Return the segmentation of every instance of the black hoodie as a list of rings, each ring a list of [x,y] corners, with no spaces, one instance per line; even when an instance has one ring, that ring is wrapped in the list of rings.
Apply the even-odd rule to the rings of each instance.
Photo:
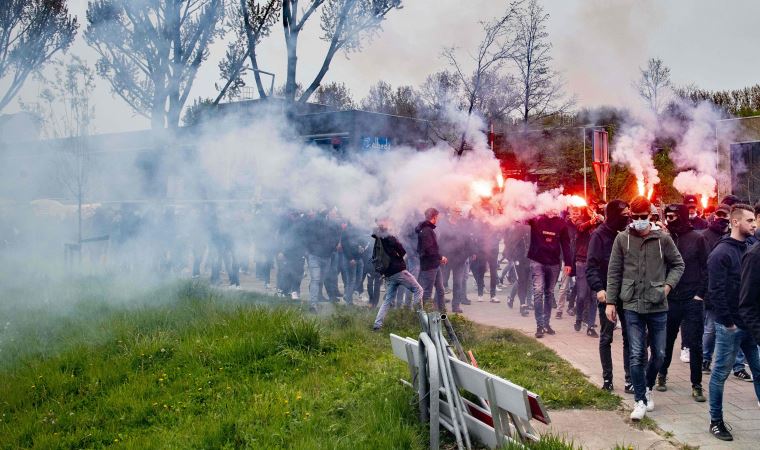
[[[745,324],[738,312],[740,287],[741,283],[741,260],[747,248],[746,242],[736,240],[726,235],[718,243],[708,257],[707,266],[709,275],[706,308],[712,311],[715,317],[715,321],[727,327],[735,325],[743,329]]]
[[[415,229],[418,236],[418,252],[420,259],[420,271],[432,270],[438,268],[441,262],[441,257],[437,241],[435,230],[436,226],[427,220],[419,223]]]
[[[692,300],[695,296],[704,300],[707,288],[707,259],[708,255],[707,244],[703,235],[694,229],[688,218],[688,208],[680,203],[667,206],[665,213],[676,213],[678,217],[676,221],[668,223],[668,229],[685,264],[684,272],[678,284],[674,286],[668,297],[668,301],[681,301]]]
[[[573,261],[567,224],[564,219],[557,216],[551,218],[545,215],[534,218],[527,221],[531,228],[530,247],[528,253],[528,258],[543,265],[558,265],[563,262],[565,266],[571,266]],[[563,261],[560,260],[561,255]]]
[[[742,260],[741,285],[740,291],[739,314],[746,326],[747,331],[751,333],[756,342],[760,342],[760,245],[754,245],[751,249],[746,252]]]
[[[629,205],[621,200],[613,200],[607,205],[605,222],[596,229],[591,235],[588,245],[586,275],[589,286],[593,292],[598,293],[599,291],[606,290],[608,266],[613,244],[618,233],[627,226],[629,220],[620,213]]]

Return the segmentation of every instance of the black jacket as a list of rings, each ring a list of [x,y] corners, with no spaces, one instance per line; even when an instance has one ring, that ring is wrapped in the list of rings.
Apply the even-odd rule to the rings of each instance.
[[[390,262],[387,270],[382,275],[389,277],[407,269],[404,259],[406,252],[403,246],[396,237],[389,234],[378,229],[376,229],[372,235],[373,238],[380,240],[384,250],[390,257]]]
[[[705,240],[708,252],[708,253],[712,251],[720,240],[727,234],[712,227],[708,227],[707,229],[701,230],[701,234],[702,234]]]
[[[439,252],[445,256],[453,264],[464,263],[468,257],[475,253],[474,242],[472,234],[472,222],[463,218],[455,222],[447,221],[437,228],[438,232]]]
[[[760,245],[755,245],[744,254],[742,261],[741,284],[740,292],[739,313],[748,331],[752,334],[756,342],[760,342]]]
[[[609,262],[613,244],[619,231],[613,229],[609,224],[605,222],[596,229],[591,235],[588,248],[586,266],[586,276],[589,287],[596,293],[607,289],[607,279]]]
[[[307,222],[308,236],[306,242],[306,249],[308,253],[321,257],[331,257],[336,250],[341,238],[341,234],[340,225],[335,222],[323,216],[317,216]]]
[[[708,228],[708,222],[704,219],[698,216],[694,218],[689,220],[691,224],[695,230],[704,230]]]
[[[738,312],[741,272],[741,261],[747,247],[745,243],[726,236],[720,240],[708,257],[707,264],[709,276],[706,308],[712,311],[717,322],[727,327],[735,325],[744,329],[744,323]]]
[[[436,226],[427,220],[419,223],[415,230],[418,236],[418,252],[420,259],[420,270],[423,271],[435,269],[439,267],[441,262],[441,256],[439,249],[435,231]]]
[[[591,236],[594,230],[598,227],[598,223],[591,219],[585,214],[574,226],[577,231],[575,236],[574,251],[574,260],[577,262],[586,263],[588,256],[588,248]]]
[[[572,266],[573,261],[567,224],[561,217],[548,217],[543,215],[527,221],[531,228],[531,234],[530,247],[528,253],[528,258],[543,265],[558,265],[563,261],[565,266]]]
[[[675,212],[679,219],[668,223],[668,229],[685,264],[684,272],[678,284],[674,286],[668,297],[668,301],[681,301],[692,300],[696,296],[704,301],[707,289],[707,259],[709,252],[704,235],[694,229],[688,217],[688,208],[681,204],[667,206],[666,212]]]

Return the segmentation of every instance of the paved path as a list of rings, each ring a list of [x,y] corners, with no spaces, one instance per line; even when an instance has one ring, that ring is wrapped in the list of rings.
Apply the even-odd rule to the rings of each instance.
[[[669,370],[667,392],[654,392],[655,411],[647,413],[661,429],[672,434],[677,441],[703,450],[732,449],[760,449],[760,409],[755,398],[752,383],[738,380],[732,376],[727,380],[724,392],[724,415],[726,422],[733,427],[734,442],[719,441],[708,433],[709,422],[708,403],[697,403],[692,400],[688,364],[682,363],[676,354]],[[583,420],[570,411],[555,412],[556,420],[554,430],[560,430],[589,449],[602,448],[611,442],[635,443],[638,448],[668,448],[667,443],[651,432],[641,432],[629,426],[617,427],[620,417],[617,413],[599,412],[599,418],[585,413]],[[553,336],[547,336],[539,340],[590,378],[591,382],[601,386],[601,367],[598,354],[598,339],[587,337],[584,331],[575,332],[573,326],[575,318],[566,316],[560,320],[552,318],[551,325],[558,333]],[[477,323],[520,331],[532,338],[535,331],[535,323],[532,313],[527,317],[521,317],[516,304],[514,310],[507,307],[505,300],[509,287],[498,295],[502,303],[476,302],[477,297],[473,290],[474,283],[471,277],[468,281],[468,297],[472,300],[472,305],[463,305],[464,315]],[[633,406],[633,396],[623,392],[624,378],[622,360],[622,339],[620,330],[616,330],[613,345],[615,390],[630,410]],[[249,277],[242,277],[242,289],[263,291],[263,285]],[[703,374],[704,395],[708,396],[709,374]],[[302,296],[307,295],[308,278],[302,285]],[[614,437],[606,439],[598,434],[606,430]],[[574,421],[588,425],[579,430],[574,425]]]

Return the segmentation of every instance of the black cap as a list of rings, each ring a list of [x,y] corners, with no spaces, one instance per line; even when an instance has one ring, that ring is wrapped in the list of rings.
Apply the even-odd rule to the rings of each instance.
[[[683,198],[683,204],[689,206],[695,206],[695,208],[698,204],[697,197],[694,195],[685,195]]]

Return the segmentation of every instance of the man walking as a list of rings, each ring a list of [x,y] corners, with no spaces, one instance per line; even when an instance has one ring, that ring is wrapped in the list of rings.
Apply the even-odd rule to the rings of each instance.
[[[605,222],[591,234],[588,248],[586,270],[586,280],[598,303],[600,327],[599,352],[603,375],[603,383],[602,390],[613,391],[613,367],[611,349],[616,322],[608,320],[605,313],[607,297],[607,279],[608,267],[613,244],[617,235],[627,227],[630,221],[630,209],[628,203],[622,200],[617,199],[609,202],[605,208]],[[633,393],[629,367],[630,357],[627,329],[623,310],[620,306],[616,312],[620,319],[623,345],[623,356],[625,379],[625,385],[624,389],[626,393]]]
[[[418,252],[420,260],[420,283],[423,289],[423,301],[430,299],[434,287],[435,289],[434,305],[436,309],[441,312],[445,312],[443,279],[440,265],[449,262],[445,256],[440,255],[438,244],[435,231],[437,221],[440,213],[434,208],[429,208],[424,212],[425,220],[419,223],[415,229],[418,236]]]
[[[403,246],[396,237],[389,234],[387,222],[380,221],[372,236],[375,240],[375,250],[372,257],[373,263],[377,271],[386,277],[387,282],[384,300],[377,314],[373,327],[374,332],[382,328],[383,322],[388,310],[395,300],[398,287],[401,286],[411,291],[413,296],[412,307],[416,309],[422,307],[422,298],[423,292],[422,288],[414,277],[407,269],[404,259],[406,252]]]
[[[737,204],[731,208],[730,218],[731,226],[731,234],[721,240],[709,256],[707,264],[709,276],[708,293],[708,301],[715,324],[715,337],[714,360],[709,386],[710,424],[709,432],[719,440],[729,441],[734,440],[723,419],[723,395],[724,385],[734,363],[738,349],[742,348],[754,378],[753,382],[756,396],[760,400],[760,358],[757,345],[739,311],[742,268],[742,259],[747,248],[746,239],[754,235],[757,226],[753,209],[749,205]],[[747,290],[751,285],[751,275],[747,274]]]
[[[531,229],[530,247],[528,253],[530,264],[533,287],[534,309],[537,328],[535,338],[542,338],[545,333],[554,336],[555,332],[550,326],[551,312],[554,301],[554,289],[558,280],[561,259],[564,263],[563,272],[566,277],[571,274],[572,255],[570,249],[570,242],[566,222],[557,215],[556,211],[550,211],[545,214],[527,221]]]
[[[668,229],[685,264],[684,273],[679,283],[669,294],[668,303],[665,359],[658,375],[656,391],[667,391],[666,379],[673,353],[675,340],[682,325],[682,339],[685,346],[689,349],[690,379],[692,386],[692,398],[698,402],[705,402],[702,387],[702,361],[701,340],[704,324],[704,300],[707,287],[707,272],[706,265],[708,253],[704,237],[694,229],[689,219],[688,207],[682,204],[671,204],[666,207],[665,214]]]
[[[630,346],[630,368],[636,403],[630,417],[634,420],[641,420],[654,406],[652,388],[665,355],[667,314],[668,308],[667,296],[678,283],[684,271],[684,263],[672,239],[650,222],[651,205],[648,199],[640,196],[633,200],[630,205],[632,224],[617,236],[613,244],[608,270],[606,316],[611,322],[616,320],[616,308],[621,305],[626,321]],[[650,342],[651,354],[647,364],[646,341]]]

